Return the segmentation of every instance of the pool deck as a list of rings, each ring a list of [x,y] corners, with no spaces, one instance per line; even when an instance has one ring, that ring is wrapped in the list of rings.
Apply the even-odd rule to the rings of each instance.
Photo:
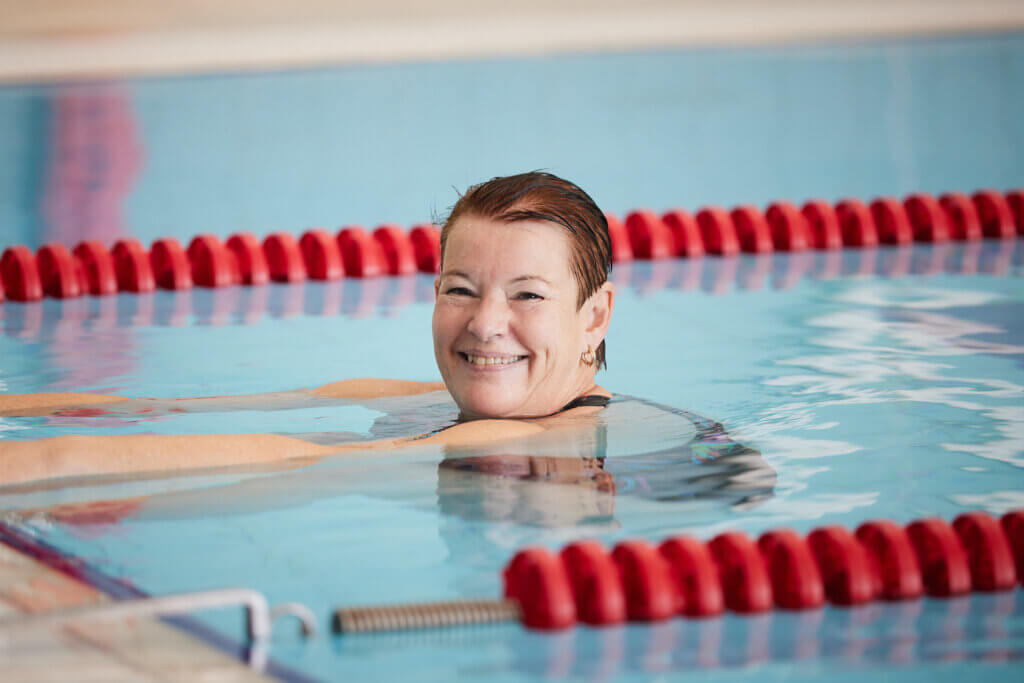
[[[256,0],[244,3],[209,3],[196,0],[55,0],[39,4],[30,0],[9,0],[4,3],[4,21],[0,27],[0,83],[111,77],[131,75],[305,67],[352,63],[474,58],[709,45],[727,46],[802,41],[856,40],[881,37],[1000,32],[1024,29],[1024,4],[1018,0],[882,0],[821,2],[817,0],[645,0],[629,3],[618,0],[577,0],[555,3],[533,0],[511,3],[494,0],[393,0],[387,2],[312,0]]]
[[[211,681],[253,681],[266,679],[255,671],[179,630],[156,619],[135,619],[105,623],[100,627],[83,624],[46,628],[0,628],[0,666],[4,681]],[[22,614],[31,614],[108,602],[110,598],[94,588],[50,568],[0,543],[0,621]]]

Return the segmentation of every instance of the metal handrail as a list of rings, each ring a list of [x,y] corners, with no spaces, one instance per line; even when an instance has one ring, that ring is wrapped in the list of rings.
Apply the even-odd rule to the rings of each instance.
[[[266,663],[266,646],[272,634],[272,621],[278,617],[288,615],[299,619],[302,636],[309,637],[315,635],[317,630],[315,614],[306,606],[295,602],[282,603],[270,608],[264,595],[247,587],[214,590],[140,598],[13,617],[0,618],[0,631],[5,629],[60,626],[77,621],[114,620],[130,618],[184,614],[198,610],[242,605],[246,611],[247,636],[253,645],[250,651],[249,665],[261,671]]]

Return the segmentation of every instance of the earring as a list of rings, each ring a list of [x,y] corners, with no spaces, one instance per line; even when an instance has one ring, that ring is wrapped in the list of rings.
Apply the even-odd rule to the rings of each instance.
[[[593,367],[596,361],[596,356],[591,346],[588,344],[587,350],[581,354],[581,363],[588,367]]]

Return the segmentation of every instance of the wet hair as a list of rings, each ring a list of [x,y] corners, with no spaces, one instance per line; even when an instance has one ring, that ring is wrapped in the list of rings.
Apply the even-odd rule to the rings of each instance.
[[[606,282],[612,267],[612,247],[606,217],[589,195],[573,183],[546,172],[535,171],[510,176],[498,177],[470,187],[456,202],[442,226],[440,241],[442,265],[447,239],[454,224],[463,216],[472,216],[509,223],[524,221],[544,221],[558,225],[567,230],[570,236],[571,261],[570,270],[578,286],[578,310]],[[595,353],[597,368],[606,367],[606,343],[602,341]]]

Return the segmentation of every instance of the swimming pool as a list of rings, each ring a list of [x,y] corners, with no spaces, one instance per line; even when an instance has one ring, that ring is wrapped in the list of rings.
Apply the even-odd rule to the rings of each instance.
[[[1021,242],[986,242],[620,265],[612,273],[620,292],[603,383],[614,391],[693,411],[723,423],[733,439],[761,453],[755,474],[773,477],[769,493],[748,499],[710,494],[696,485],[654,497],[641,470],[624,471],[616,481],[617,495],[581,491],[568,507],[557,484],[509,479],[486,490],[448,479],[436,450],[338,457],[288,472],[229,471],[2,492],[8,524],[152,595],[240,584],[312,606],[324,624],[336,605],[497,596],[502,565],[523,544],[558,546],[579,537],[659,539],[682,530],[705,539],[724,529],[810,528],[885,516],[900,521],[979,508],[995,513],[1024,505],[1024,347]],[[81,159],[99,164],[107,193],[78,184],[74,173],[41,173],[52,136],[6,137],[4,145],[39,163],[15,168],[2,243],[36,243],[96,229],[153,237],[338,222],[420,221],[452,201],[433,177],[442,156],[448,183],[464,184],[515,165],[545,166],[578,180],[608,209],[862,195],[1024,185],[1021,124],[1006,113],[1014,104],[1024,41],[1016,37],[848,47],[689,52],[367,68],[293,74],[151,81],[121,85],[94,117],[135,110],[136,150],[107,145]],[[276,391],[364,375],[435,379],[429,337],[431,278],[414,277],[2,304],[1,377],[4,392],[79,390],[172,397]],[[659,675],[861,678],[868,671],[896,678],[1007,678],[1024,650],[1024,609],[1020,591],[841,609],[538,634],[513,626],[400,636],[295,638],[280,633],[271,652],[280,666],[318,678],[397,678],[414,672],[426,679],[648,678]],[[3,438],[35,438],[73,432],[101,433],[366,432],[378,413],[357,407],[315,406],[307,409],[120,418],[4,418]],[[419,103],[444,101],[436,89],[472,85],[468,106],[382,107],[375,118],[346,109],[348,100],[394,103],[393,87]],[[2,92],[8,117],[53,106],[54,89],[14,88]],[[211,613],[201,623],[240,639],[236,615]],[[665,84],[702,86],[701,110]],[[610,445],[609,462],[628,454],[635,437]],[[124,221],[110,221],[112,194],[123,198]],[[72,88],[71,97],[110,96],[106,88]],[[320,103],[316,115],[281,102]],[[27,210],[47,196],[53,214]],[[488,86],[496,76],[521,97]],[[498,144],[490,129],[516,131]]]

